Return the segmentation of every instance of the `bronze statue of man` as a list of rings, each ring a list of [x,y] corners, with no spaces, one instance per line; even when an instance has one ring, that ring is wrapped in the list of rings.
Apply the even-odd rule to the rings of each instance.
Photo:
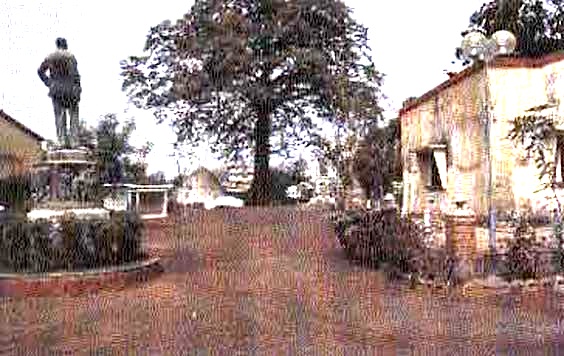
[[[54,110],[57,138],[60,145],[68,148],[77,146],[79,119],[79,104],[81,92],[80,77],[77,66],[76,58],[68,50],[67,40],[63,38],[56,38],[56,44],[57,50],[45,58],[38,70],[39,76],[43,82],[49,89],[49,95],[52,100]],[[70,129],[70,136],[67,127],[67,118],[68,118]]]

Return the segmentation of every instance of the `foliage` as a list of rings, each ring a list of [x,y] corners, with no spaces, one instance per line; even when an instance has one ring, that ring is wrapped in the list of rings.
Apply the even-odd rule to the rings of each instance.
[[[500,211],[496,212],[496,220],[499,224],[501,222],[510,224],[510,226],[514,226],[516,222],[522,220],[534,227],[538,227],[550,225],[553,221],[553,217],[540,213],[528,213],[524,214],[519,212],[515,210],[509,211]],[[488,214],[483,214],[477,217],[477,224],[483,227],[487,226],[488,218]],[[523,216],[519,216],[520,213]]]
[[[288,170],[291,177],[292,181],[293,184],[297,184],[304,181],[308,181],[310,179],[309,178],[306,172],[307,172],[308,165],[306,160],[301,157],[296,161],[294,162],[293,163]]]
[[[484,4],[470,18],[469,29],[476,28],[484,32],[488,36],[499,30],[507,30],[515,34],[517,39],[516,54],[525,57],[533,57],[540,56],[564,49],[564,39],[561,35],[564,31],[564,3],[560,0],[507,0],[503,1],[492,0]],[[457,47],[456,57],[462,60],[462,50]],[[461,35],[465,35],[468,31],[464,31]]]
[[[328,139],[322,139],[320,142],[320,148],[316,150],[320,167],[320,174],[327,174],[327,166],[331,166],[335,168],[340,185],[345,189],[350,187],[352,185],[351,170],[352,157],[351,157],[350,153],[353,148],[354,142],[356,142],[352,135],[342,144],[340,135],[337,136],[336,142]]]
[[[12,219],[0,225],[0,268],[11,271],[44,272],[60,270],[72,270],[107,266],[134,261],[143,257],[141,244],[144,225],[137,215],[129,213],[114,213],[110,220],[80,220],[70,215],[63,217],[58,227],[45,220],[33,222],[28,221],[23,218]]]
[[[0,202],[8,203],[8,207],[12,212],[19,213],[24,213],[28,207],[27,203],[31,197],[32,191],[32,177],[27,174],[25,175],[12,175],[0,179]]]
[[[525,219],[521,219],[516,223],[514,237],[509,243],[506,257],[507,279],[528,279],[538,277],[538,267],[537,262],[539,258],[538,244],[536,242],[535,230]]]
[[[367,199],[373,198],[377,199],[381,199],[384,192],[379,187],[387,191],[392,190],[392,182],[395,180],[401,180],[402,171],[401,167],[400,146],[400,127],[398,118],[390,121],[386,127],[374,127],[370,129],[366,136],[362,138],[353,158],[353,174],[360,184],[364,192]]]
[[[174,114],[172,123],[176,130],[178,141],[198,144],[208,139],[216,153],[222,152],[231,159],[249,147],[254,150],[255,177],[250,192],[252,204],[268,204],[272,194],[269,158],[272,153],[284,154],[297,145],[318,143],[320,129],[311,118],[312,113],[334,124],[338,116],[342,121],[346,117],[369,119],[379,117],[378,94],[382,76],[375,69],[367,42],[367,30],[350,16],[352,11],[340,0],[301,0],[297,1],[271,0],[254,1],[244,0],[223,1],[215,0],[197,0],[188,13],[174,24],[166,21],[150,30],[145,47],[146,56],[132,57],[122,63],[124,82],[123,87],[137,106],[154,110],[158,119],[162,121]],[[274,148],[274,137],[281,138]]]
[[[130,137],[135,128],[135,124],[132,121],[126,122],[121,131],[118,131],[119,122],[115,115],[107,115],[99,122],[96,131],[96,149],[95,153],[98,163],[98,171],[102,182],[107,183],[113,183],[122,182],[124,177],[124,170],[123,157],[134,152],[133,148],[129,143]]]
[[[368,212],[354,212],[336,219],[335,227],[338,238],[348,257],[355,262],[375,268],[385,265],[392,271],[400,273],[413,273],[419,271],[425,250],[423,243],[423,231],[419,225],[407,218],[402,218],[393,210],[383,210]]]
[[[187,177],[186,175],[181,173],[182,174],[179,174],[173,179],[172,184],[173,184],[175,188],[182,187],[182,184],[183,186],[185,180]]]
[[[558,215],[562,216],[562,207],[554,185],[556,174],[556,168],[553,157],[551,143],[555,137],[556,132],[555,127],[556,122],[552,116],[538,115],[533,112],[531,115],[518,117],[513,120],[513,125],[508,136],[513,141],[519,145],[523,146],[527,153],[527,156],[533,158],[535,165],[539,172],[539,179],[543,189],[550,189],[557,204]]]
[[[146,166],[143,161],[152,148],[152,143],[147,142],[144,146],[137,148],[130,144],[131,135],[135,129],[135,123],[130,120],[125,122],[120,130],[120,122],[115,114],[106,114],[98,123],[97,127],[93,128],[89,128],[82,124],[79,129],[79,144],[92,150],[95,159],[97,163],[97,173],[100,184],[123,182],[130,181],[138,183],[147,183]],[[136,154],[140,159],[136,161],[132,161],[131,156]]]
[[[449,257],[446,250],[429,247],[424,244],[424,227],[410,217],[401,217],[393,210],[370,211],[354,210],[334,214],[331,219],[339,241],[349,259],[370,267],[383,269],[391,280],[407,273],[414,278],[418,276],[429,280],[445,282],[449,280],[456,283],[458,279],[455,267],[457,263],[457,258]],[[453,270],[449,277],[449,268]]]
[[[291,202],[286,193],[288,187],[294,184],[294,180],[290,174],[280,169],[272,169],[272,186],[273,190],[272,195],[272,200],[274,203],[287,204]]]
[[[554,254],[553,262],[556,270],[561,271],[564,265],[564,250],[562,244],[562,206],[557,194],[555,182],[556,172],[552,151],[551,142],[554,142],[556,131],[555,127],[557,123],[553,116],[542,115],[536,114],[534,109],[530,115],[518,117],[513,121],[513,126],[508,137],[518,144],[522,145],[527,153],[527,157],[532,157],[539,172],[539,176],[543,189],[550,189],[557,205],[556,216],[554,236],[557,243],[556,250]]]
[[[164,172],[160,171],[153,173],[148,176],[148,183],[151,184],[157,185],[162,184],[166,184],[167,182],[166,177]]]

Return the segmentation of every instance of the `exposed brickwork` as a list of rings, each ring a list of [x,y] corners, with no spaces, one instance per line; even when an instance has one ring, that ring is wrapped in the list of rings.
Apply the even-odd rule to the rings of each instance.
[[[457,257],[470,260],[474,258],[476,254],[476,240],[475,231],[476,221],[475,216],[471,215],[467,216],[451,216],[446,216],[446,243],[447,251]]]
[[[72,276],[60,276],[49,278],[43,278],[27,279],[22,277],[16,278],[6,278],[0,279],[0,296],[36,297],[41,296],[75,296],[87,293],[92,293],[103,288],[106,289],[122,289],[131,283],[146,281],[162,272],[162,267],[157,263],[124,272],[110,272],[80,277]]]

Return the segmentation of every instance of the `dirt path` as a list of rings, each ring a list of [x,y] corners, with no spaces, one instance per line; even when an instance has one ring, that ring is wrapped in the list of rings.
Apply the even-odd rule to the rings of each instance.
[[[275,209],[246,209],[233,211],[189,212],[181,219],[149,223],[148,246],[163,255],[166,272],[156,280],[123,289],[76,297],[54,298],[3,299],[0,303],[0,354],[156,355],[201,354],[285,354],[322,355],[366,354],[395,355],[425,354],[440,355],[468,354],[485,355],[508,352],[514,346],[513,355],[551,354],[563,337],[562,302],[559,298],[532,296],[522,298],[475,295],[467,297],[423,290],[412,291],[404,287],[386,285],[379,273],[351,266],[345,261],[330,230],[318,213],[279,208]]]

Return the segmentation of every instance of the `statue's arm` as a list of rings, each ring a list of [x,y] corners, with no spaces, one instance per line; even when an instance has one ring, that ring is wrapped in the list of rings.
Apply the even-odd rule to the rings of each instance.
[[[40,78],[46,86],[49,86],[49,78],[46,73],[49,68],[48,61],[46,58],[41,64],[38,70],[38,74]]]
[[[77,61],[75,57],[73,55],[72,60],[72,66],[74,70],[75,83],[80,85],[80,75],[78,69]]]

